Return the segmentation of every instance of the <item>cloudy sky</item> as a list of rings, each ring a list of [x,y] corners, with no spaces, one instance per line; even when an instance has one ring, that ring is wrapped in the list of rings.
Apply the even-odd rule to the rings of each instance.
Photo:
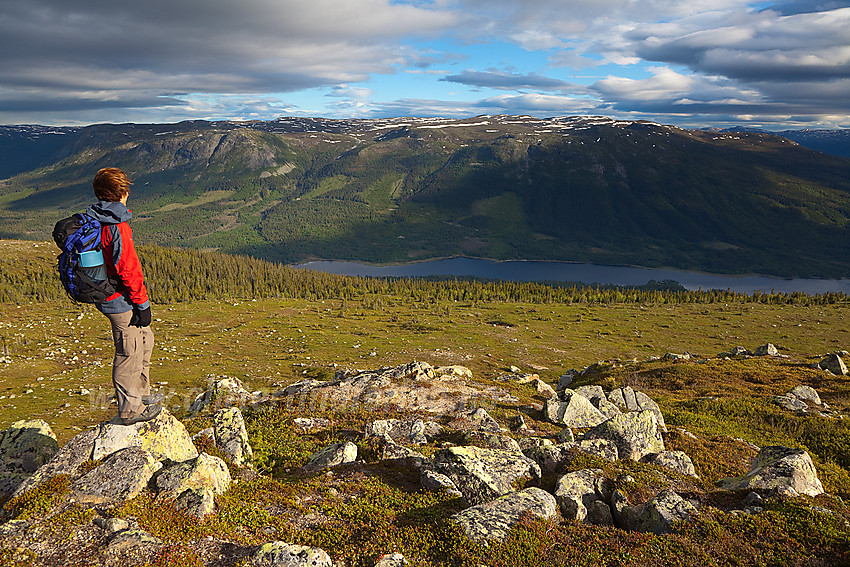
[[[280,116],[362,117],[415,116],[467,117],[482,114],[528,114],[540,117],[588,114],[650,120],[689,127],[747,125],[770,129],[850,127],[850,0],[794,0],[771,2],[740,0],[207,0],[1,0],[0,17],[0,124],[76,125],[103,122],[173,122],[188,119],[273,119]]]

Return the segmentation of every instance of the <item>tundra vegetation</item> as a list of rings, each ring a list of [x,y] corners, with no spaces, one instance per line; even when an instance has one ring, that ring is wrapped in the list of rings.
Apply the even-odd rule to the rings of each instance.
[[[848,348],[850,301],[842,294],[819,295],[607,288],[497,282],[367,279],[321,274],[247,258],[187,250],[141,247],[140,253],[150,285],[157,342],[152,369],[153,387],[166,394],[166,407],[193,435],[215,425],[215,407],[190,409],[191,403],[217,380],[236,377],[261,402],[241,405],[254,460],[238,466],[208,437],[197,437],[197,451],[226,460],[234,483],[214,499],[215,510],[199,520],[148,488],[125,502],[97,506],[69,500],[74,480],[61,474],[5,503],[0,558],[4,565],[248,565],[252,557],[246,550],[274,540],[321,548],[341,565],[372,566],[385,554],[400,552],[411,565],[812,565],[846,565],[850,560],[850,425],[838,416],[850,414],[850,381],[816,366],[826,355]],[[561,375],[577,368],[570,389],[599,384],[606,392],[626,385],[655,399],[666,423],[665,448],[688,454],[699,477],[676,473],[656,464],[572,453],[558,474],[598,468],[637,506],[671,486],[699,505],[699,514],[661,534],[527,515],[501,541],[472,541],[450,517],[468,506],[453,492],[424,490],[410,467],[382,458],[382,445],[362,432],[374,420],[415,417],[440,423],[442,432],[414,449],[429,458],[451,446],[474,443],[452,426],[454,416],[365,404],[285,403],[268,396],[304,379],[332,380],[337,372],[396,366],[413,361],[466,367],[479,387],[505,390],[507,398],[475,402],[506,429],[521,419],[536,437],[554,439],[564,427],[544,419],[545,387],[503,377],[536,374],[542,383],[557,389]],[[53,273],[54,244],[0,240],[0,429],[22,419],[44,419],[55,432],[59,445],[115,415],[109,380],[112,348],[106,320],[94,309],[67,301]],[[757,512],[741,514],[743,495],[717,487],[718,480],[747,473],[758,448],[777,444],[809,453],[825,493],[791,498],[766,492]],[[319,472],[306,472],[303,465],[321,448],[348,442],[357,446],[357,461]],[[772,399],[802,385],[814,388],[832,414],[790,412]],[[118,558],[101,524],[125,519],[152,541],[138,541]],[[737,345],[752,350],[768,342],[777,346],[778,356],[731,355]],[[536,485],[551,492],[557,478],[548,473],[514,488]],[[325,426],[304,428],[302,418],[327,418]],[[514,427],[504,435],[520,441],[529,435]],[[96,470],[103,460],[80,464],[80,471]]]

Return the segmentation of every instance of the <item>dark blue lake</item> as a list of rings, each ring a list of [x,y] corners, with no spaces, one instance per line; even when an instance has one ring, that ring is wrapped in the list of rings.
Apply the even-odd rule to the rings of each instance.
[[[556,281],[579,282],[589,284],[642,285],[651,280],[675,280],[689,290],[728,289],[738,292],[751,293],[757,290],[765,291],[788,292],[798,291],[813,294],[831,292],[842,292],[850,294],[850,279],[779,278],[759,275],[735,276],[683,271],[679,270],[608,266],[578,263],[535,261],[495,261],[460,257],[395,265],[373,265],[347,261],[315,261],[297,265],[297,267],[331,273],[356,276],[386,276],[405,277],[428,276],[472,276],[482,278],[516,281]]]

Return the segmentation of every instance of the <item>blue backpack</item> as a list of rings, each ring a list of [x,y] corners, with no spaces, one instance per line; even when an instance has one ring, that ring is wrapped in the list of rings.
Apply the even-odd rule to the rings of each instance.
[[[101,303],[116,293],[115,283],[107,276],[103,258],[101,240],[102,225],[98,220],[84,213],[79,213],[56,222],[53,232],[53,239],[62,251],[58,257],[58,269],[60,280],[71,299],[83,303]]]

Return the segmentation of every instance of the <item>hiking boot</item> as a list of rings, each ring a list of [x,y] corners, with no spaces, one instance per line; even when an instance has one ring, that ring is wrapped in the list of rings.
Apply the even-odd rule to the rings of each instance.
[[[162,406],[158,404],[146,406],[142,412],[134,416],[126,418],[122,418],[118,416],[114,419],[114,423],[121,425],[130,425],[151,420],[157,417],[162,410]]]
[[[164,394],[157,392],[156,393],[152,393],[148,395],[143,395],[141,398],[143,403],[147,406],[158,404],[162,402],[164,398]]]

